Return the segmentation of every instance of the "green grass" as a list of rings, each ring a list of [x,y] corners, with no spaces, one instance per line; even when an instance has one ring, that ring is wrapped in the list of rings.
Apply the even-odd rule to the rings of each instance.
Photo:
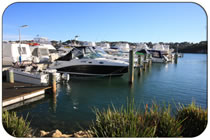
[[[183,128],[182,136],[183,135],[185,137],[193,137],[197,136],[202,133],[205,129],[207,125],[207,110],[205,110],[200,107],[196,106],[195,102],[191,102],[193,103],[187,106],[181,105],[180,104],[177,111],[176,118],[178,120],[184,120],[182,124]]]
[[[193,103],[187,107],[181,106],[177,111],[176,115],[174,116],[171,115],[171,110],[170,105],[162,107],[158,106],[157,104],[153,103],[152,107],[148,108],[148,105],[145,106],[145,111],[141,112],[139,108],[135,108],[134,101],[131,105],[127,105],[127,107],[121,107],[120,109],[116,109],[113,105],[110,109],[110,107],[106,110],[101,111],[95,107],[94,112],[96,116],[96,121],[91,124],[90,129],[93,133],[95,137],[185,137],[190,136],[188,137],[195,136],[191,133],[198,134],[202,133],[206,126],[207,122],[207,112],[204,110],[198,107]],[[189,111],[184,111],[188,109]],[[188,112],[184,114],[183,112]]]
[[[3,111],[2,118],[3,125],[8,134],[9,134],[15,137],[29,137],[30,134],[31,136],[32,130],[30,127],[30,122],[27,122],[27,120],[28,114],[25,120],[24,121],[23,117],[18,117],[16,114],[16,112],[13,112]]]

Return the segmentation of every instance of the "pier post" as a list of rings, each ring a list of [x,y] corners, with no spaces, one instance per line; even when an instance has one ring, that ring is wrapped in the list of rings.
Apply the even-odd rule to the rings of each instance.
[[[12,69],[8,70],[9,75],[8,73],[9,77],[9,83],[14,83],[14,73]]]
[[[174,57],[175,60],[176,65],[178,61],[178,53],[175,53],[175,59]]]
[[[152,54],[149,54],[149,68],[152,64]]]
[[[52,86],[52,90],[54,102],[56,102],[56,73],[51,73],[49,74],[49,78],[50,82],[49,80],[50,86]]]
[[[129,83],[132,84],[134,79],[134,55],[133,50],[130,50],[129,53]]]
[[[141,55],[138,55],[138,68],[139,66],[138,71],[138,76],[142,75],[141,74],[141,69],[142,71],[141,66]]]
[[[145,72],[147,68],[147,54],[145,54],[144,57],[143,68]]]

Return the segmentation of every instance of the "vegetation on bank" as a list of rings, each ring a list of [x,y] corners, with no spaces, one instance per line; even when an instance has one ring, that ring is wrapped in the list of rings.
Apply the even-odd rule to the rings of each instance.
[[[30,127],[30,122],[27,121],[27,116],[26,119],[23,119],[23,117],[18,117],[16,113],[17,112],[13,112],[3,111],[2,117],[2,121],[4,128],[8,134],[9,134],[15,137],[30,137],[32,134],[32,129]]]
[[[94,109],[96,117],[96,121],[92,122],[90,126],[90,130],[87,131],[91,136],[96,137],[193,137],[197,136],[202,133],[205,129],[207,125],[207,110],[202,108],[195,105],[195,102],[187,106],[181,105],[178,106],[175,115],[171,115],[172,113],[170,105],[161,107],[154,103],[150,107],[146,104],[144,111],[140,111],[140,109],[135,106],[134,102],[125,107],[123,106],[119,109],[117,109],[113,106],[105,110]],[[31,137],[33,132],[30,126],[30,122],[27,121],[27,116],[25,120],[21,117],[17,117],[16,113],[12,112],[4,111],[2,115],[3,126],[8,133],[13,136],[18,137]]]
[[[176,114],[172,116],[171,111],[170,105],[167,107],[161,107],[154,103],[149,109],[147,104],[144,112],[140,112],[139,109],[134,106],[134,104],[127,106],[126,108],[122,106],[120,109],[116,109],[115,107],[109,108],[106,110],[100,111],[96,108],[94,111],[96,115],[96,121],[90,127],[90,129],[96,137],[192,137],[196,136],[200,134],[205,130],[207,123],[207,110],[202,109],[196,106],[193,101],[191,105],[187,106],[180,105],[177,110]]]

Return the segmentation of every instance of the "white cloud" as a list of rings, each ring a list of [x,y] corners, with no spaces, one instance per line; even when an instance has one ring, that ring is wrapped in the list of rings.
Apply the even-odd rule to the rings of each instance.
[[[3,34],[3,40],[6,41],[10,41],[11,40],[12,41],[19,40],[19,35],[9,34]],[[29,35],[21,35],[21,40],[31,40],[35,37],[33,37]]]

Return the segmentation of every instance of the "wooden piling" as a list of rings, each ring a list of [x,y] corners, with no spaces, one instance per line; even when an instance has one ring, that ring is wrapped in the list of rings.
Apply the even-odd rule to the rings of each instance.
[[[49,82],[51,87],[52,85],[51,89],[52,87],[53,98],[55,101],[56,103],[56,73],[50,73],[49,75],[49,79],[50,81]]]
[[[133,50],[130,50],[129,53],[129,83],[132,84],[134,80],[134,55]]]
[[[9,75],[9,83],[14,83],[14,73],[12,69],[11,69],[8,71]]]
[[[145,54],[144,57],[143,68],[145,72],[147,68],[147,54]]]
[[[149,68],[152,64],[152,54],[149,54]]]
[[[178,61],[178,53],[175,53],[175,58],[174,59],[176,60],[174,60],[176,64]]]
[[[142,71],[141,66],[141,55],[138,55],[138,76],[142,75],[141,74],[141,69]]]

